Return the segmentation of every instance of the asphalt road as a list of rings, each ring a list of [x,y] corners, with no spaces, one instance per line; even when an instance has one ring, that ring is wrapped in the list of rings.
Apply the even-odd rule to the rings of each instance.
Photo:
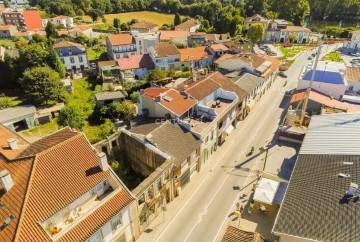
[[[163,242],[182,242],[187,241],[191,242],[204,241],[219,241],[229,221],[228,215],[233,211],[241,193],[240,189],[245,187],[257,178],[256,172],[262,169],[262,163],[261,156],[256,156],[252,158],[245,157],[253,145],[257,154],[259,147],[268,145],[272,139],[280,121],[280,118],[289,100],[290,95],[285,95],[285,92],[296,87],[297,81],[304,64],[310,63],[307,59],[311,52],[308,52],[298,57],[288,71],[288,78],[284,79],[279,77],[272,86],[255,106],[246,119],[238,124],[237,127],[213,156],[216,160],[213,167],[209,173],[187,200],[178,210],[174,217],[167,224],[162,232],[158,236],[156,241]],[[324,51],[331,51],[334,47],[324,47]],[[287,79],[287,86],[283,85]]]

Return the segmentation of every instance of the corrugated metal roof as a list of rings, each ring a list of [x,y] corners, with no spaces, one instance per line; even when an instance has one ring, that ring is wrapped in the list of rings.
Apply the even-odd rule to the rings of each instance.
[[[95,94],[95,97],[97,101],[102,100],[120,99],[126,98],[125,97],[120,91],[116,91],[114,92],[103,92]]]
[[[27,105],[23,106],[20,106],[8,108],[1,110],[0,111],[0,123],[3,123],[16,119],[30,115],[35,115],[36,111],[36,110],[35,106],[31,105]]]
[[[347,154],[358,155],[360,147],[360,112],[355,112],[353,113],[348,113],[330,114],[314,116],[311,119],[307,134],[306,134],[300,150],[300,154]]]

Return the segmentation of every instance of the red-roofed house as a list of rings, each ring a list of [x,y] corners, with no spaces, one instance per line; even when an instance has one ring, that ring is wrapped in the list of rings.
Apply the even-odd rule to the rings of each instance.
[[[223,55],[228,52],[229,48],[223,44],[215,44],[211,45],[209,49],[214,57],[215,58],[221,57]]]
[[[123,80],[132,79],[141,79],[143,76],[148,74],[150,70],[154,69],[154,64],[148,54],[143,54],[145,55],[130,55],[125,58],[122,58],[117,60],[120,71],[121,77]]]
[[[0,25],[0,38],[11,38],[16,31],[17,31],[16,26],[10,25]]]
[[[190,35],[189,31],[173,30],[169,31],[160,31],[160,41],[165,42],[171,42],[173,43],[187,45],[188,37]]]
[[[181,54],[177,47],[173,44],[161,42],[157,44],[157,45],[149,47],[147,51],[150,55],[151,58],[157,69],[166,70],[180,70],[181,68],[181,64],[180,62],[181,58]]]
[[[191,48],[179,49],[179,50],[181,54],[181,65],[182,67],[187,66],[191,67],[193,65],[195,69],[200,68],[201,68],[214,65],[213,64],[213,57],[210,51],[205,47],[193,47],[195,48]]]
[[[40,16],[40,14],[38,10],[27,10],[22,12],[23,19],[25,24],[25,29],[28,31],[39,29],[43,28],[43,21]]]
[[[135,198],[109,166],[105,153],[97,153],[83,134],[69,128],[65,128],[31,144],[26,142],[0,124],[0,176],[1,200],[7,212],[0,213],[1,223],[8,218],[9,224],[2,227],[0,234],[0,241],[4,242],[51,241],[133,241],[137,238],[139,229],[138,225]]]
[[[60,15],[58,16],[57,16],[51,19],[51,21],[53,24],[59,26],[57,25],[62,25],[66,28],[71,28],[74,26],[73,22],[73,18],[68,16]]]
[[[130,54],[131,55],[137,54],[135,38],[132,35],[128,34],[112,34],[107,36],[106,41],[108,57],[115,60],[118,59],[126,57]]]

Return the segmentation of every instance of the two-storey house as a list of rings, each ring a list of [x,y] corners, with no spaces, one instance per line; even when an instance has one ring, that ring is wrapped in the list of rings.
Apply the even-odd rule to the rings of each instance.
[[[10,25],[0,25],[0,38],[11,38],[13,35],[13,33],[17,32],[16,26]]]
[[[213,65],[213,56],[211,52],[206,48],[208,47],[193,47],[195,48],[191,48],[179,49],[179,50],[181,54],[181,67],[184,68],[185,66],[192,67],[196,69],[207,67]]]
[[[58,16],[57,16],[51,19],[51,21],[54,25],[59,26],[63,26],[65,28],[70,28],[74,27],[73,20],[73,18],[68,16],[60,15]]]
[[[66,70],[69,71],[79,71],[89,67],[89,64],[86,49],[81,45],[73,42],[65,41],[61,41],[53,46],[58,55],[65,66]]]
[[[96,152],[90,144],[85,135],[69,128],[65,128],[42,139],[30,144],[0,124],[0,179],[2,187],[2,206],[7,212],[0,213],[0,220],[5,224],[1,227],[0,240],[5,242],[16,241],[83,241],[91,242],[96,241],[134,241],[139,235],[138,220],[135,199],[130,192],[109,166],[105,154]]]
[[[288,26],[284,29],[281,29],[280,32],[280,37],[279,42],[283,42],[289,40],[289,35],[291,34],[295,34],[297,37],[296,43],[307,43],[310,39],[310,32],[312,32],[308,29],[300,26]]]
[[[115,60],[118,59],[123,58],[129,55],[133,55],[137,53],[136,44],[134,36],[133,36],[129,34],[112,34],[107,36],[106,41],[108,57]]]
[[[179,44],[182,45],[187,46],[188,42],[188,36],[190,36],[190,32],[186,30],[162,30],[164,31],[160,31],[160,41],[163,42],[171,42],[175,44]]]
[[[43,22],[40,16],[40,14],[38,10],[26,10],[18,9],[14,10],[10,9],[6,9],[2,14],[2,17],[5,25],[14,25],[21,29],[28,31],[30,31],[43,28]]]
[[[180,52],[174,44],[173,44],[161,42],[156,45],[157,46],[153,46],[149,47],[147,52],[148,52],[152,60],[155,65],[155,68],[163,70],[180,70],[181,68],[181,54]]]
[[[136,45],[136,49],[138,54],[146,54],[149,47],[157,45],[159,42],[159,37],[160,33],[158,32],[147,32],[143,33],[136,30],[132,30],[134,31],[131,31],[131,35],[135,38]]]

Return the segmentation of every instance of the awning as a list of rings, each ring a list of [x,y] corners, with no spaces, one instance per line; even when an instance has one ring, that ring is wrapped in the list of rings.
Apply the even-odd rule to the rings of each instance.
[[[246,104],[246,110],[249,111],[254,107],[255,103],[255,101],[253,100],[249,102]]]
[[[256,201],[263,203],[269,204],[271,205],[272,204],[279,185],[279,182],[274,181],[266,178],[261,178],[257,187],[255,191],[253,199]]]
[[[227,135],[231,135],[229,134],[234,130],[234,126],[233,125],[229,125],[225,130],[225,133],[226,131]]]

